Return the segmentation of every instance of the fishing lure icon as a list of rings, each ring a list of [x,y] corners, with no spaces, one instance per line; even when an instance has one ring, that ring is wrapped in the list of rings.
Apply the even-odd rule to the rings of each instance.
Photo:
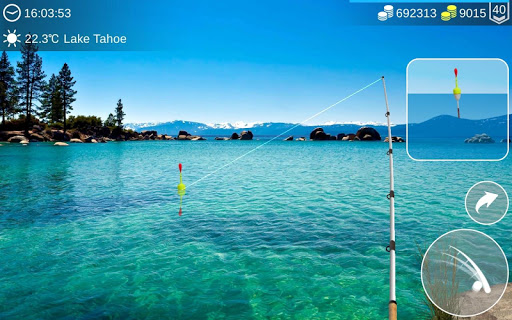
[[[452,246],[449,247],[457,252],[455,255],[448,254],[450,253],[443,252],[443,254],[448,256],[461,263],[463,268],[462,270],[476,280],[471,287],[474,292],[479,292],[483,288],[485,293],[488,294],[492,291],[487,280],[480,268],[476,264],[472,259],[460,250]],[[465,261],[457,257],[458,254],[462,255],[467,261]]]

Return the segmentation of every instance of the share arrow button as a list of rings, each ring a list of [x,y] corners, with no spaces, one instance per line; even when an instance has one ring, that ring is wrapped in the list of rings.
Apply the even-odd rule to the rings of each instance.
[[[488,209],[490,205],[495,201],[498,196],[498,194],[496,194],[489,192],[485,192],[485,195],[479,199],[475,207],[476,212],[480,214],[479,209],[484,205],[486,205]]]
[[[503,187],[496,183],[491,181],[483,181],[476,184],[470,189],[466,195],[465,204],[467,213],[475,222],[486,225],[491,225],[501,220],[506,215],[509,205],[509,199],[507,194]]]

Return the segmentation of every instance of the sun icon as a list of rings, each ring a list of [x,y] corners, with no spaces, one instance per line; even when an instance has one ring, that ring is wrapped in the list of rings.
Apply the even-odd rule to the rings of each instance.
[[[15,29],[12,33],[9,29],[8,32],[8,34],[3,34],[3,35],[6,39],[2,42],[7,42],[9,47],[12,45],[10,44],[14,45],[15,48],[16,46],[16,42],[22,42],[17,38],[21,36],[20,34],[16,34],[16,30]]]

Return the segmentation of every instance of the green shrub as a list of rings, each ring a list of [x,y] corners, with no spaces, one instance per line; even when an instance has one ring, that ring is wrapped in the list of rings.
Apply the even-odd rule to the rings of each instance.
[[[100,117],[92,116],[87,116],[79,115],[77,116],[70,116],[68,120],[68,127],[72,129],[74,128],[79,130],[81,131],[86,130],[91,128],[102,127],[103,123]]]

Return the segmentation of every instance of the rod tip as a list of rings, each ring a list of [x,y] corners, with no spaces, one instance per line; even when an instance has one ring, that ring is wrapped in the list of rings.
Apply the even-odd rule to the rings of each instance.
[[[384,79],[384,76],[380,77],[383,79]]]

